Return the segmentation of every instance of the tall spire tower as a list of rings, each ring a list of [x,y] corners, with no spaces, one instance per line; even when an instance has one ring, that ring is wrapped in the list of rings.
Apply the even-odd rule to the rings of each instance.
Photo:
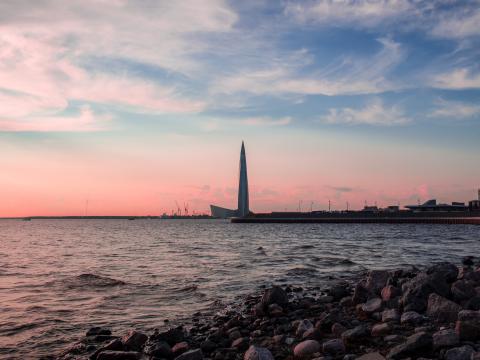
[[[239,174],[239,178],[238,201],[238,216],[242,217],[249,214],[249,204],[248,183],[247,170],[245,148],[243,140],[242,142],[241,151],[240,155]]]

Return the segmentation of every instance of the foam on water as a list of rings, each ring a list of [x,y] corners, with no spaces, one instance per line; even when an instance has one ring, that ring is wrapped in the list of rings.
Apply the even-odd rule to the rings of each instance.
[[[480,251],[480,227],[464,225],[312,224],[234,224],[219,220],[186,221],[182,220],[33,220],[28,222],[5,220],[0,222],[0,352],[0,358],[27,359],[57,354],[72,342],[80,339],[91,326],[107,326],[118,332],[133,327],[146,330],[164,326],[164,320],[185,319],[197,311],[206,312],[221,310],[240,297],[273,283],[313,286],[323,286],[328,279],[342,278],[370,268],[393,268],[408,265],[423,265],[441,260],[455,261]]]

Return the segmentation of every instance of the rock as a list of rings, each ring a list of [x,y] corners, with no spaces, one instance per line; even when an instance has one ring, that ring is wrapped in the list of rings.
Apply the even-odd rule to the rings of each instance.
[[[334,301],[338,301],[344,297],[349,295],[349,293],[348,284],[342,283],[338,283],[333,286],[327,291],[329,295],[333,298]]]
[[[396,297],[400,295],[400,290],[397,288],[391,285],[388,285],[384,287],[381,292],[381,296],[383,301],[387,301],[391,300]]]
[[[189,346],[187,342],[182,342],[175,344],[171,350],[174,356],[177,356],[189,350]],[[162,356],[165,357],[169,357],[167,356]],[[161,356],[160,356],[158,357],[163,357]]]
[[[274,358],[272,354],[269,349],[262,347],[258,347],[253,345],[249,347],[244,356],[244,360],[274,360]]]
[[[471,346],[467,345],[466,345],[459,347],[450,349],[446,351],[444,359],[447,360],[470,360],[473,354],[474,354],[474,350]]]
[[[414,311],[407,311],[402,314],[400,319],[400,323],[403,325],[409,325],[414,326],[420,324],[424,321],[424,317],[418,313]]]
[[[231,347],[239,350],[240,351],[245,351],[249,346],[249,342],[248,338],[242,337],[233,341]]]
[[[332,339],[334,340],[330,340],[323,343],[322,346],[323,353],[330,354],[336,356],[340,355],[345,353],[345,346],[342,340],[338,339]]]
[[[451,347],[456,345],[459,344],[459,337],[455,330],[451,329],[443,329],[445,330],[440,330],[438,331],[432,335],[433,341],[433,345],[434,349],[437,349],[445,347]]]
[[[427,311],[426,313],[429,318],[438,323],[449,323],[457,321],[457,313],[461,310],[461,306],[445,298],[434,293],[431,293],[428,299]]]
[[[145,345],[144,352],[148,355],[160,358],[170,358],[172,355],[172,350],[170,346],[167,342],[163,341],[158,341],[152,342],[148,341]]]
[[[422,352],[430,349],[432,345],[432,337],[426,333],[420,332],[421,333],[416,333],[408,337],[405,343],[398,345],[391,349],[387,356],[388,359],[402,359],[412,355],[418,356]]]
[[[171,328],[166,331],[152,335],[152,339],[157,340],[163,341],[167,342],[170,346],[174,346],[177,343],[184,341],[185,334],[184,333],[183,327],[179,326],[180,327]]]
[[[385,360],[385,359],[381,354],[377,352],[375,352],[371,353],[365,354],[361,356],[356,358],[356,360]]]
[[[113,340],[109,343],[95,351],[90,358],[93,360],[96,360],[98,356],[98,354],[104,351],[110,350],[119,351],[124,350],[124,347],[122,342],[120,339],[117,339]]]
[[[463,310],[458,313],[458,320],[456,324],[455,330],[459,337],[463,341],[475,341],[480,339],[480,311]]]
[[[387,309],[382,312],[382,322],[398,322],[400,319],[400,315],[397,309]]]
[[[97,360],[136,360],[140,359],[141,353],[128,351],[127,352],[121,351],[108,350],[102,352],[98,354]]]
[[[390,276],[388,271],[384,270],[373,270],[369,272],[366,282],[365,287],[368,291],[376,295],[379,295],[381,290],[387,285],[387,282]]]
[[[378,298],[373,298],[369,300],[364,304],[363,303],[362,309],[365,313],[370,314],[381,310],[382,306],[382,299]]]
[[[367,326],[363,325],[360,325],[352,329],[345,331],[341,336],[342,339],[347,346],[360,342],[366,337],[370,335],[370,332]]]
[[[273,286],[272,288],[265,290],[265,291],[262,297],[261,302],[264,308],[266,308],[270,305],[272,304],[276,304],[280,306],[283,306],[288,304],[288,299],[287,294],[281,287],[277,286]]]
[[[406,339],[402,336],[397,334],[391,334],[393,335],[388,335],[384,337],[384,341],[390,343],[399,343],[404,341]]]
[[[467,256],[462,259],[462,264],[466,266],[473,266],[474,264],[474,257],[472,256]]]
[[[338,323],[334,323],[331,328],[331,332],[337,337],[340,338],[342,333],[346,331],[347,329],[342,324]]]
[[[296,345],[294,349],[294,356],[300,358],[309,356],[320,351],[321,347],[319,342],[315,340],[306,340]]]
[[[112,334],[110,329],[105,328],[101,327],[91,327],[86,333],[87,338],[88,336],[105,335],[110,335]]]
[[[392,326],[388,323],[379,323],[381,324],[377,324],[372,327],[371,334],[372,336],[377,337],[384,336],[388,334],[392,331]]]
[[[310,328],[312,329],[309,329],[303,333],[302,338],[304,340],[310,339],[315,340],[320,340],[322,337],[322,333],[319,329],[315,328]]]
[[[426,273],[429,274],[434,274],[442,278],[447,282],[450,283],[456,280],[458,275],[458,267],[451,263],[445,262],[441,263],[439,263],[432,266],[427,269]]]
[[[400,302],[403,306],[404,311],[413,311],[422,312],[426,309],[428,296],[432,293],[436,293],[442,296],[447,296],[450,292],[450,287],[445,280],[444,275],[435,273],[428,275],[425,273],[420,273],[416,276],[407,282],[402,286],[403,294]]]
[[[306,331],[314,328],[314,326],[309,320],[305,319],[298,323],[296,330],[296,336],[300,338],[301,338]]]
[[[352,298],[352,304],[355,305],[363,303],[367,301],[370,296],[370,292],[367,290],[362,282],[358,282],[355,286]]]
[[[473,298],[476,294],[475,288],[473,283],[470,282],[465,280],[459,280],[454,282],[451,286],[451,290],[453,297],[453,299],[457,302],[459,302]]]
[[[203,354],[201,350],[202,349],[195,349],[186,352],[175,358],[175,360],[203,360]]]
[[[148,336],[143,333],[133,330],[132,329],[129,333],[122,338],[122,341],[125,347],[130,350],[136,351],[140,351],[146,342],[148,338]]]
[[[208,339],[206,340],[200,344],[200,347],[202,351],[208,354],[214,351],[218,346],[216,343]]]
[[[270,316],[274,317],[278,317],[283,315],[283,308],[280,306],[276,304],[272,304],[268,306],[268,312]]]
[[[469,310],[473,310],[477,311],[480,310],[480,296],[476,295],[475,296],[467,300],[464,304],[464,308]]]
[[[229,338],[232,342],[233,341],[237,339],[242,337],[242,335],[240,331],[236,328],[233,329],[233,330],[228,333]]]

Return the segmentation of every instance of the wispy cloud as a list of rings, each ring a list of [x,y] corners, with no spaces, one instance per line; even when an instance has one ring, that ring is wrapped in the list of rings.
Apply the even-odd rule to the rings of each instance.
[[[435,87],[446,89],[467,89],[480,88],[480,73],[475,73],[471,70],[466,68],[459,68],[453,70],[449,72],[438,74],[433,77],[432,84]]]
[[[241,121],[244,124],[254,126],[284,126],[290,124],[292,120],[291,117],[274,118],[268,117],[253,117],[251,118],[247,118]]]
[[[330,109],[328,114],[322,117],[321,121],[331,124],[341,124],[364,125],[374,125],[385,126],[402,125],[411,121],[411,119],[407,117],[402,109],[397,106],[386,107],[380,99],[375,99],[362,108],[358,109],[348,108],[334,109]]]
[[[449,118],[456,119],[460,119],[471,118],[480,115],[480,105],[474,105],[462,102],[456,101],[449,101],[442,99],[440,99],[436,102],[437,108],[428,115],[431,117]]]

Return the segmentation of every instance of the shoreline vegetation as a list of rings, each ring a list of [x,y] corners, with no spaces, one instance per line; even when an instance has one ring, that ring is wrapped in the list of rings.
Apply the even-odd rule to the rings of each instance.
[[[193,314],[188,324],[177,325],[147,334],[140,331],[125,329],[125,333],[113,334],[109,328],[94,327],[87,331],[85,337],[55,358],[62,360],[84,359],[101,360],[173,359],[178,360],[273,360],[294,359],[337,360],[423,359],[480,360],[480,264],[476,258],[466,256],[460,266],[448,262],[434,264],[423,268],[409,267],[393,270],[374,270],[359,273],[348,280],[334,281],[324,289],[318,288],[305,289],[288,285],[271,287],[245,297],[241,303],[215,315]]]

